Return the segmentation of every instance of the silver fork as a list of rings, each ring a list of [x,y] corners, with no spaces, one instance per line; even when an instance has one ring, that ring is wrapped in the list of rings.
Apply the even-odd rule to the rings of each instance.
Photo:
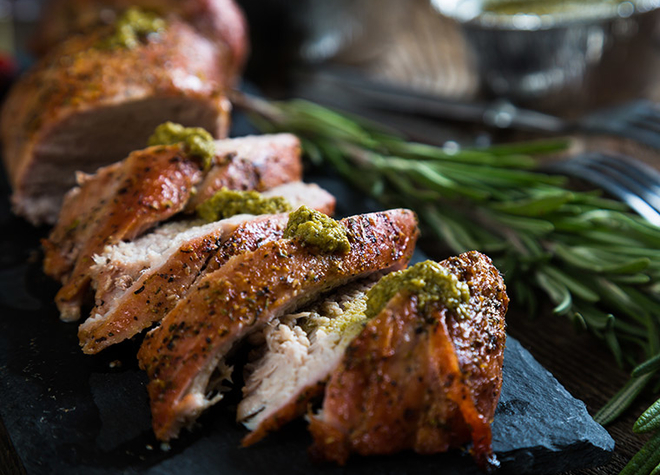
[[[596,185],[620,199],[641,216],[654,225],[660,226],[660,172],[638,160],[629,157],[598,152],[588,152],[560,162],[555,162],[544,167],[545,171],[576,177]]]
[[[594,133],[609,133],[633,140],[660,150],[660,107],[651,101],[645,100],[639,100],[593,113],[579,120],[575,125],[576,129]]]

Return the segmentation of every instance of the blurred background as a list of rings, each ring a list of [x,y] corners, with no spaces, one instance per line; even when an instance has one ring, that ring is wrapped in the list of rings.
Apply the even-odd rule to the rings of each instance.
[[[292,73],[292,67],[310,70],[329,81],[365,80],[424,95],[466,101],[503,98],[519,106],[568,115],[652,93],[649,88],[655,85],[658,67],[658,1],[584,0],[345,0],[329,1],[243,0],[252,27],[253,53],[248,75],[255,80]]]
[[[462,128],[451,128],[452,123],[506,129],[517,107],[568,118],[580,117],[596,109],[639,98],[659,99],[660,43],[658,36],[660,0],[244,0],[240,1],[250,23],[252,54],[244,77],[270,97],[299,96],[384,119],[393,125],[422,130],[426,125],[409,121],[413,117],[439,120],[451,125],[438,141],[457,134],[460,141]],[[34,27],[43,0],[0,0],[0,73],[3,87],[32,61],[25,41]],[[397,119],[404,112],[406,121]]]

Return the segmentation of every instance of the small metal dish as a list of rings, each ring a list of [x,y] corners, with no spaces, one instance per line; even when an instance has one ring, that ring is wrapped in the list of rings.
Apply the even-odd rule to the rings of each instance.
[[[293,13],[301,30],[306,33],[298,56],[304,63],[323,66],[328,63],[346,67],[372,81],[403,88],[418,93],[467,101],[504,98],[519,106],[565,116],[578,116],[593,109],[646,95],[648,87],[657,79],[660,68],[657,33],[660,22],[660,0],[593,0],[590,6],[578,14],[572,12],[547,15],[506,15],[480,14],[478,6],[483,0],[336,0],[303,0]],[[541,0],[524,0],[547,4]]]
[[[571,9],[559,10],[550,14],[508,14],[483,12],[480,7],[484,0],[432,0],[432,4],[439,13],[453,19],[458,25],[470,49],[479,80],[482,93],[488,96],[504,97],[519,105],[555,112],[562,111],[580,113],[588,109],[644,95],[651,82],[657,78],[658,62],[657,28],[660,20],[660,0],[614,0],[593,2],[579,10]],[[506,0],[499,0],[499,4],[505,4]]]

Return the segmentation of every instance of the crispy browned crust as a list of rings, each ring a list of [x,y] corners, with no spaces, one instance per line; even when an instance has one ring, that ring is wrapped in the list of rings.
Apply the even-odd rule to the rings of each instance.
[[[43,266],[45,274],[57,280],[64,281],[71,271],[85,240],[89,239],[93,228],[84,223],[92,222],[101,211],[103,203],[109,203],[113,198],[118,188],[118,183],[123,179],[125,172],[123,167],[127,164],[123,161],[99,169],[95,175],[90,175],[78,173],[77,180],[79,186],[72,189],[65,195],[62,209],[57,224],[52,230],[48,238],[42,241],[45,253]]]
[[[187,207],[187,212],[193,212],[198,205],[212,196],[216,192],[224,187],[237,190],[250,190],[263,191],[288,182],[301,181],[303,172],[302,166],[300,141],[296,136],[289,134],[277,134],[269,136],[247,137],[232,140],[241,141],[253,139],[259,141],[259,145],[246,151],[239,151],[231,147],[226,151],[220,150],[215,160],[216,165],[206,174],[204,180],[198,187],[197,193],[192,197]],[[273,137],[268,142],[264,141],[266,137]]]
[[[13,190],[13,205],[22,213],[24,197],[35,193],[33,181],[42,165],[34,160],[38,144],[49,141],[49,134],[58,126],[76,115],[150,98],[184,97],[191,101],[199,101],[215,109],[217,116],[216,129],[208,131],[217,137],[225,137],[228,128],[230,106],[223,93],[227,85],[226,69],[215,53],[215,47],[186,24],[172,19],[159,39],[148,40],[134,49],[117,48],[105,49],[92,47],[107,33],[107,29],[84,36],[74,37],[62,43],[41,60],[14,85],[2,108],[0,131],[4,149],[3,156]],[[95,163],[93,169],[103,164]]]
[[[111,190],[104,199],[96,199],[93,206],[77,217],[67,211],[62,214],[70,219],[60,221],[43,245],[45,250],[44,270],[48,275],[63,280],[64,284],[56,296],[56,303],[64,320],[76,320],[80,313],[80,305],[89,285],[89,269],[93,263],[92,256],[101,252],[106,245],[114,244],[120,241],[133,239],[157,223],[168,218],[183,209],[188,200],[193,186],[202,178],[199,162],[189,159],[177,145],[153,147],[133,153],[123,162],[121,167],[113,167],[113,180]],[[89,197],[97,189],[98,181],[90,177],[81,187],[79,195]],[[73,196],[70,205],[74,208],[80,201]],[[108,175],[101,173],[98,180],[105,181]]]
[[[380,270],[405,266],[413,252],[417,236],[417,222],[413,213],[406,210],[391,211],[351,217],[340,221],[347,229],[352,249],[347,255],[319,254],[297,240],[285,239],[265,244],[255,251],[232,258],[218,270],[207,275],[196,284],[196,288],[167,315],[159,327],[148,334],[138,354],[141,367],[147,371],[150,381],[148,387],[151,403],[153,428],[157,437],[164,441],[177,436],[181,427],[195,418],[199,412],[193,409],[196,403],[188,397],[194,380],[207,366],[212,364],[244,336],[260,328],[269,321],[284,312],[290,311],[335,287]]]
[[[93,254],[100,254],[105,246],[134,239],[158,223],[174,215],[192,202],[196,184],[203,190],[197,193],[211,195],[220,188],[265,190],[299,178],[302,170],[299,146],[288,147],[284,157],[274,153],[255,156],[218,155],[208,173],[200,169],[199,161],[182,152],[178,146],[152,147],[133,153],[122,162],[102,169],[93,176],[81,176],[82,184],[67,194],[58,222],[48,239],[42,242],[45,250],[44,271],[48,275],[65,283],[55,299],[64,320],[78,320],[80,304],[89,286],[89,271]],[[205,179],[204,184],[200,184],[203,176],[212,176],[212,180]],[[331,211],[334,207],[334,201],[326,208]]]
[[[321,416],[311,416],[310,429],[315,440],[310,452],[317,458],[344,463],[352,451],[364,455],[393,453],[408,449],[424,454],[441,452],[472,442],[472,453],[481,468],[494,461],[491,445],[490,427],[501,389],[503,351],[505,343],[505,316],[508,300],[502,278],[487,257],[477,252],[471,252],[441,262],[470,286],[470,318],[462,319],[441,304],[432,304],[422,313],[416,296],[404,291],[397,294],[348,347],[342,362],[332,375],[327,385]]]
[[[217,233],[206,235],[188,242],[175,253],[167,262],[167,271],[147,274],[133,285],[134,290],[93,326],[87,322],[80,327],[78,337],[84,353],[93,354],[133,336],[162,319],[188,291],[195,280],[216,269],[234,255],[254,250],[264,244],[281,238],[288,221],[288,214],[270,216],[262,216],[241,224],[228,236]],[[206,266],[209,261],[213,261],[213,266]]]
[[[246,59],[248,52],[247,26],[243,13],[233,0],[58,0],[51,0],[45,4],[43,13],[31,43],[31,48],[37,55],[41,56],[62,41],[76,34],[82,33],[86,34],[112,22],[118,13],[132,6],[136,6],[163,15],[177,15],[190,24],[199,32],[222,48],[227,50],[231,57],[230,66],[232,77],[237,77]]]

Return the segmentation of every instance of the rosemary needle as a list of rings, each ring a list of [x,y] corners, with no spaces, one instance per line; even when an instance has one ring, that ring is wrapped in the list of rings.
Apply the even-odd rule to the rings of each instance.
[[[554,312],[568,317],[579,328],[585,328],[607,345],[620,365],[638,366],[634,376],[595,416],[603,423],[610,423],[625,410],[660,370],[660,230],[632,212],[621,202],[603,197],[601,190],[581,191],[573,190],[567,177],[543,173],[539,168],[538,154],[562,151],[568,144],[562,140],[504,145],[481,149],[447,149],[408,141],[394,133],[362,118],[339,113],[310,102],[298,100],[272,102],[238,93],[233,100],[249,113],[255,125],[264,132],[290,132],[299,136],[306,154],[315,165],[328,164],[354,186],[388,206],[404,206],[415,210],[425,231],[435,236],[455,253],[476,249],[488,254],[506,275],[512,299],[534,312],[539,292],[545,295],[554,306]],[[649,474],[660,462],[660,431],[651,440],[629,464],[623,473]],[[644,417],[649,420],[655,415],[655,409]]]

